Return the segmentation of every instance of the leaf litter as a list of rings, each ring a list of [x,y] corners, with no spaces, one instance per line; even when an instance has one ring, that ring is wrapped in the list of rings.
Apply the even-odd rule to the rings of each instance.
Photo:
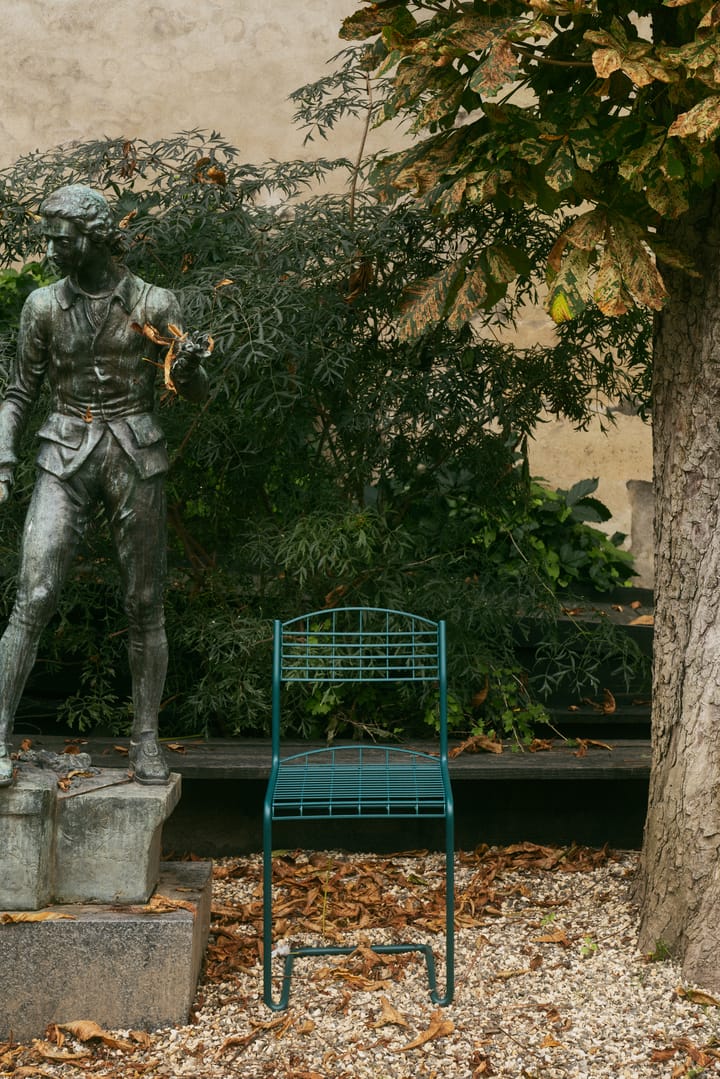
[[[51,1026],[30,1044],[0,1043],[0,1079],[102,1077],[116,1079],[224,1079],[237,1074],[246,1079],[474,1079],[487,1075],[521,1079],[680,1079],[720,1073],[720,1002],[700,987],[683,986],[672,962],[653,962],[638,953],[631,890],[638,854],[572,846],[560,848],[521,843],[501,848],[480,847],[456,855],[456,994],[452,1006],[441,1009],[430,1002],[424,961],[413,954],[376,954],[370,945],[408,939],[431,943],[437,957],[440,988],[444,978],[444,858],[424,851],[390,855],[289,851],[279,853],[275,861],[276,945],[355,943],[352,954],[296,961],[289,1009],[273,1014],[261,1003],[262,861],[256,854],[215,863],[211,934],[204,971],[187,1025],[156,1031],[107,1031],[90,1016]]]

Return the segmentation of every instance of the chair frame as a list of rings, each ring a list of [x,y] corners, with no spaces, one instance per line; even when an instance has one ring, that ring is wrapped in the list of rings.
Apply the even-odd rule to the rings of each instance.
[[[448,767],[446,629],[444,620],[433,621],[407,612],[375,607],[344,607],[310,612],[287,621],[275,620],[273,638],[272,710],[272,763],[263,808],[263,1000],[270,1009],[280,1012],[288,1007],[294,960],[300,957],[350,955],[356,946],[317,946],[293,948],[285,953],[280,998],[273,997],[272,827],[275,820],[303,820],[431,818],[444,819],[446,888],[445,905],[446,966],[444,995],[438,991],[435,961],[430,945],[410,942],[371,947],[377,954],[421,953],[425,958],[431,1001],[438,1006],[450,1005],[454,994],[454,805]],[[282,689],[286,683],[405,682],[434,682],[438,685],[439,755],[393,746],[346,744],[282,756],[280,741]],[[349,619],[351,629],[340,628]]]

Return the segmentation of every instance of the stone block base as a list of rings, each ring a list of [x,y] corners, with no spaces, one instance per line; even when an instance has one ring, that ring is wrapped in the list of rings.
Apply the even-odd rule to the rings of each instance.
[[[211,889],[211,862],[170,862],[161,864],[160,880],[150,904],[122,909],[108,905],[56,905],[46,909],[48,914],[69,916],[53,920],[0,924],[0,1041],[12,1037],[21,1043],[43,1035],[48,1024],[92,1019],[106,1029],[150,1029],[186,1023],[193,999],[209,932]],[[184,905],[154,914],[161,897]]]
[[[59,788],[56,775],[39,767],[21,764],[13,785],[0,789],[0,910],[37,910],[52,902],[145,903],[155,887],[159,875],[162,826],[180,799],[181,778],[173,772],[167,784],[147,786],[129,780],[126,770],[102,768],[97,776],[75,777],[66,791]]]

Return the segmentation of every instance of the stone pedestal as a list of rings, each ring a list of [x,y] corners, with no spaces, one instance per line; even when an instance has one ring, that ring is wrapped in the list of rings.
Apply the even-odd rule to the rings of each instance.
[[[151,904],[126,906],[77,904],[53,905],[46,912],[52,919],[30,923],[0,923],[0,1041],[12,1038],[22,1042],[43,1036],[48,1024],[92,1019],[105,1029],[153,1029],[187,1022],[209,933],[211,885],[211,863],[205,862],[162,863],[160,878]]]
[[[35,769],[20,769],[13,786],[0,788],[0,910],[37,910],[52,900],[55,819],[57,795],[57,778],[54,774]]]
[[[169,783],[161,785],[143,785],[127,780],[127,773],[120,770],[103,769],[100,776],[82,780],[82,787],[58,793],[55,839],[53,900],[57,903],[88,902],[115,903],[143,903],[152,893],[159,878],[162,826],[180,799],[181,777],[173,772]]]
[[[150,897],[159,877],[162,826],[180,798],[181,778],[174,772],[167,785],[140,785],[129,779],[125,770],[103,769],[98,776],[74,778],[67,792],[59,789],[55,774],[30,765],[20,765],[14,785],[0,789],[0,910],[34,910],[53,902],[143,903]]]

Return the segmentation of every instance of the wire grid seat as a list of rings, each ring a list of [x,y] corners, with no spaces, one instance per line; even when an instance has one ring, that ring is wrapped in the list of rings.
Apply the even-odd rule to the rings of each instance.
[[[433,952],[428,944],[375,945],[377,953],[420,952],[425,956],[432,1002],[443,1006],[451,1002],[454,990],[454,809],[447,763],[447,689],[445,625],[405,612],[379,608],[348,607],[312,612],[274,625],[273,673],[272,766],[264,803],[263,840],[264,1001],[273,1011],[287,1008],[294,960],[301,956],[350,954],[355,947],[316,946],[291,949],[285,956],[281,993],[277,1002],[273,996],[272,825],[276,820],[439,818],[444,820],[446,873],[446,980],[444,996],[438,992]],[[404,748],[348,744],[282,756],[280,734],[283,688],[289,683],[301,682],[316,684],[349,682],[364,683],[430,682],[437,685],[439,724],[438,755]]]

